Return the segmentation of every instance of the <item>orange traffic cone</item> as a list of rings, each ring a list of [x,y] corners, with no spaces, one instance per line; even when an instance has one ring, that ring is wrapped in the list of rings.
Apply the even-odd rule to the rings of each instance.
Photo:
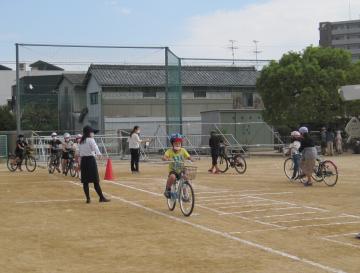
[[[104,180],[114,180],[113,172],[112,167],[112,162],[110,158],[107,160],[106,169]]]

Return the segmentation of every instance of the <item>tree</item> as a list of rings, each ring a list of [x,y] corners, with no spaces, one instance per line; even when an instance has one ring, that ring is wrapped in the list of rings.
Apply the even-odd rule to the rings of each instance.
[[[4,106],[0,106],[0,131],[4,131],[15,130],[16,128],[16,121],[15,117],[8,106],[6,105],[2,105]]]
[[[294,128],[301,124],[327,124],[336,122],[337,119],[345,115],[345,104],[341,99],[338,93],[338,89],[344,85],[354,83],[360,83],[360,64],[352,64],[350,53],[341,49],[313,47],[308,47],[302,53],[293,52],[285,53],[278,62],[273,61],[266,67],[262,71],[257,83],[257,90],[261,95],[265,106],[264,115],[264,119],[275,126],[285,126],[289,128]],[[354,107],[347,109],[353,111]]]

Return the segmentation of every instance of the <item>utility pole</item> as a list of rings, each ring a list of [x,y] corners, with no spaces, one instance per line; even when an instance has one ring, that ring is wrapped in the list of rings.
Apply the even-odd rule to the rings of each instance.
[[[228,41],[232,44],[228,47],[232,52],[232,61],[233,59],[232,63],[234,66],[235,62],[235,50],[239,48],[238,47],[234,45],[237,41],[235,40],[230,40]]]
[[[349,0],[348,5],[349,21],[350,19],[351,21],[351,0]]]
[[[15,44],[16,50],[16,98],[15,96],[16,102],[16,128],[17,134],[18,136],[21,132],[21,111],[20,106],[21,108],[20,97],[20,88],[19,71],[20,67],[19,66],[19,44],[17,43]]]
[[[258,69],[258,54],[262,52],[258,50],[258,45],[259,41],[255,40],[253,40],[253,42],[255,45],[255,50],[252,52],[255,53],[256,65],[256,69]]]

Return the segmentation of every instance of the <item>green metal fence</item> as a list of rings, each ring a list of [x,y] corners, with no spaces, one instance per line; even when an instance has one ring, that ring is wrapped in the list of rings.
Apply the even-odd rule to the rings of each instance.
[[[166,101],[165,105],[166,109],[166,116],[167,134],[169,135],[172,133],[182,133],[182,96],[181,73],[181,59],[176,56],[170,49],[166,48],[165,52],[166,74]]]
[[[8,155],[7,140],[7,136],[5,135],[0,135],[0,158],[6,157]]]

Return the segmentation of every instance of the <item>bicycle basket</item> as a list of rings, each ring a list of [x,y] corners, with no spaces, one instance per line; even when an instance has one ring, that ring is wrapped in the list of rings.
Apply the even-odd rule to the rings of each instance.
[[[33,154],[34,150],[32,147],[28,146],[25,148],[25,153],[29,155]]]
[[[184,175],[187,179],[192,180],[196,178],[197,168],[196,166],[184,166],[183,173],[184,171]]]

